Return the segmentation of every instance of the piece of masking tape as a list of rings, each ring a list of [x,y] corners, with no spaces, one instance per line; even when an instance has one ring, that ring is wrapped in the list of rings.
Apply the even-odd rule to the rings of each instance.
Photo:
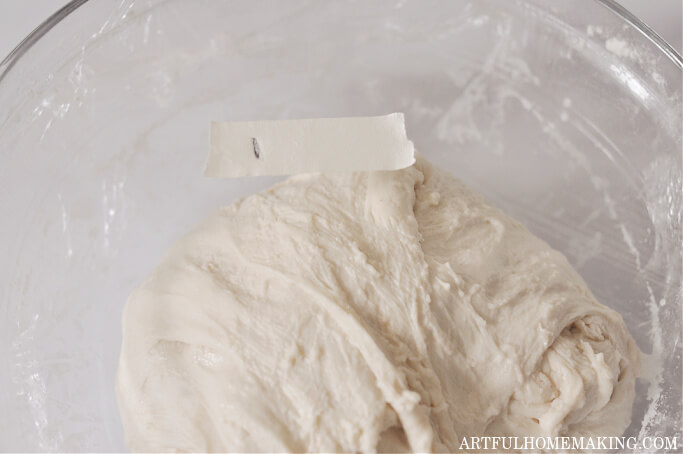
[[[403,113],[393,113],[384,116],[236,122],[210,122],[210,152],[205,170],[205,177],[234,177],[268,175],[283,175],[312,172],[347,172],[403,169],[415,163],[413,143],[407,138]]]

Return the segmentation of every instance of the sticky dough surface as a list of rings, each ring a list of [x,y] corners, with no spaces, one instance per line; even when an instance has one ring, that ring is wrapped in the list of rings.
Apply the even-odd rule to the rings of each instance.
[[[461,437],[483,435],[619,435],[629,425],[639,353],[619,314],[598,303],[564,257],[455,179],[420,158],[416,164],[402,171],[357,173],[337,176],[310,174],[293,177],[269,190],[220,209],[174,246],[148,279],[130,297],[123,315],[123,343],[117,381],[117,394],[129,448],[139,451],[432,451],[457,451]]]

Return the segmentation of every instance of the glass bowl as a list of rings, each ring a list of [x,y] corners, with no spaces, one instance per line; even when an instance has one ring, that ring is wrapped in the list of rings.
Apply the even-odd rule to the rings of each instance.
[[[272,184],[275,178],[212,180],[201,177],[208,149],[208,121],[366,115],[405,111],[408,133],[420,151],[438,165],[449,170],[568,256],[600,301],[620,311],[644,354],[644,377],[639,382],[630,436],[681,435],[681,56],[612,0],[583,2],[580,9],[573,0],[465,1],[384,0],[368,2],[260,1],[89,0],[72,2],[41,26],[0,65],[0,250],[4,254],[0,263],[0,449],[14,451],[125,451],[113,390],[120,340],[120,312],[128,294],[146,275],[174,241],[214,209]]]

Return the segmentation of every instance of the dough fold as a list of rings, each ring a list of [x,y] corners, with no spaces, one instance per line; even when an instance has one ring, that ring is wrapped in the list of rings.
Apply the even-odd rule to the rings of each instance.
[[[629,424],[640,355],[619,314],[598,303],[565,258],[448,174],[419,158],[415,165],[400,171],[301,175],[217,211],[172,248],[146,281],[130,296],[123,313],[123,339],[116,389],[127,441],[133,451],[347,452],[400,451],[457,451],[461,437],[489,435],[548,436],[620,435]]]

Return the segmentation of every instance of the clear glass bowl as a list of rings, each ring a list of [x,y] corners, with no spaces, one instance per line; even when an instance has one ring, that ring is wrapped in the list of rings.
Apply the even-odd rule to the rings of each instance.
[[[71,3],[33,33],[0,66],[0,252],[0,365],[0,448],[5,450],[120,451],[125,449],[113,389],[120,339],[120,314],[127,295],[154,266],[171,243],[217,207],[272,184],[273,178],[210,180],[202,177],[209,120],[264,119],[406,113],[408,133],[422,153],[461,178],[568,256],[600,300],[622,313],[641,349],[647,354],[629,435],[680,435],[681,419],[681,57],[650,30],[610,0],[577,3],[571,0],[311,2],[92,0]]]

